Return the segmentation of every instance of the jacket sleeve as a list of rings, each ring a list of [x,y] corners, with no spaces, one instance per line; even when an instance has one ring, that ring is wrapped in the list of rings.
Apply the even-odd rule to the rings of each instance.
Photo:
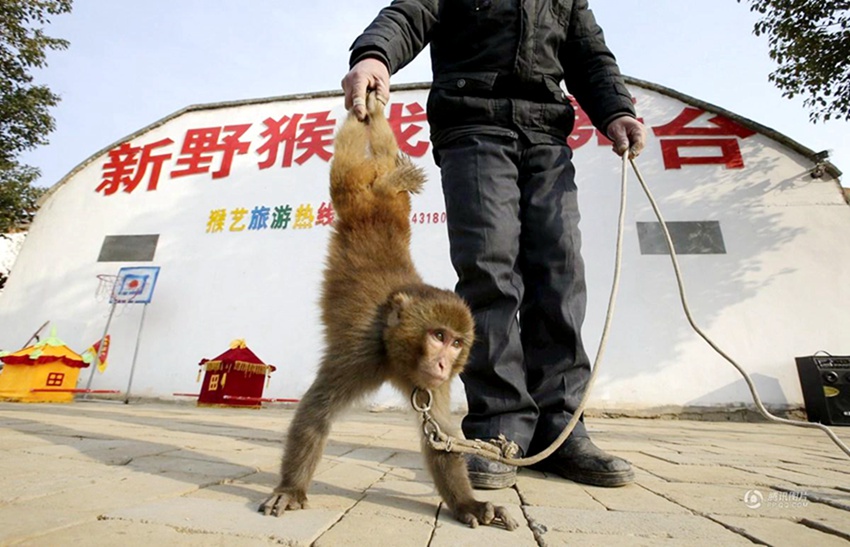
[[[625,85],[614,56],[605,43],[602,29],[598,26],[586,0],[574,0],[570,19],[567,39],[560,52],[560,58],[565,74],[565,82],[568,90],[576,99],[596,127],[605,132],[609,123],[622,115],[635,116],[631,95]]]
[[[438,20],[439,0],[394,0],[390,5],[381,10],[376,18],[355,41],[351,47],[350,67],[365,58],[376,58],[382,60],[388,67],[390,74],[393,74],[410,62],[423,50],[430,40],[432,30]]]

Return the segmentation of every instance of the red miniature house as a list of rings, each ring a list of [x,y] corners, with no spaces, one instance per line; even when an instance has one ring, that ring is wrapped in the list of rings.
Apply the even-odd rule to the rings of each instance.
[[[204,359],[200,362],[199,379],[201,371],[205,372],[197,406],[228,406],[260,408],[262,400],[264,387],[271,373],[276,369],[273,365],[265,364],[248,348],[243,340],[234,340],[229,350],[210,360]]]

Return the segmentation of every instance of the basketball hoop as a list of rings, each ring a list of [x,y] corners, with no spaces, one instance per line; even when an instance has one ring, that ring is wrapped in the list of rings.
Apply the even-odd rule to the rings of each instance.
[[[155,268],[122,268],[117,275],[113,274],[97,274],[98,283],[95,293],[96,300],[100,303],[106,301],[115,306],[120,305],[117,315],[122,315],[132,304],[149,302],[151,293],[155,282],[156,274],[152,272]],[[141,271],[140,275],[137,270]]]
[[[99,274],[95,276],[98,280],[98,285],[95,294],[96,299],[99,303],[110,299],[113,293],[115,286],[119,279],[119,275],[107,274]]]
[[[133,304],[139,304],[143,305],[136,342],[136,346],[131,364],[129,381],[125,396],[125,404],[129,403],[129,396],[131,388],[147,306],[151,301],[154,290],[160,270],[160,266],[121,267],[117,275],[109,274],[97,274],[98,284],[95,295],[99,302],[108,299],[111,306],[104,330],[98,347],[102,347],[107,336],[112,319],[119,304],[122,305],[119,316]],[[96,366],[92,368],[86,387],[87,393],[90,389]]]

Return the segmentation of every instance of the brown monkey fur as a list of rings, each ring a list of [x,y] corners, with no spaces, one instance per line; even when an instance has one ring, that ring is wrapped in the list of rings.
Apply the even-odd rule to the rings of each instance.
[[[383,105],[370,94],[367,101],[368,121],[361,122],[351,113],[336,135],[334,159],[331,166],[330,191],[336,218],[328,249],[321,303],[326,348],[315,380],[302,399],[288,433],[281,469],[281,482],[259,510],[277,516],[287,511],[306,507],[306,491],[320,459],[334,418],[352,403],[388,381],[407,395],[416,387],[433,391],[432,414],[445,432],[460,435],[450,416],[450,383],[465,365],[474,335],[473,319],[467,305],[454,293],[424,284],[416,271],[410,255],[410,193],[418,193],[424,182],[424,173],[399,154],[395,138],[383,113]],[[518,526],[504,508],[474,499],[463,455],[433,451],[423,440],[422,450],[439,494],[460,521],[474,527],[499,521],[510,531]]]

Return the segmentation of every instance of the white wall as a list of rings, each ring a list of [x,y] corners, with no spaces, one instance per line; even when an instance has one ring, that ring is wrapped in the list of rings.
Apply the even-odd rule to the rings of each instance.
[[[0,274],[8,275],[14,263],[26,237],[26,233],[16,233],[14,234],[0,234]],[[0,295],[4,290],[0,288]]]
[[[222,353],[233,338],[244,338],[257,355],[278,367],[265,396],[299,398],[310,384],[322,348],[316,302],[328,229],[323,226],[301,229],[206,233],[211,210],[286,205],[327,203],[327,162],[316,155],[290,167],[258,168],[265,119],[328,111],[332,120],[344,117],[341,96],[262,102],[184,113],[130,140],[136,146],[170,138],[172,158],[165,162],[157,190],[147,191],[144,181],[132,192],[105,196],[95,191],[102,179],[107,156],[103,153],[67,179],[46,202],[32,226],[0,302],[0,348],[13,350],[48,318],[57,327],[59,336],[80,352],[100,336],[110,305],[95,299],[96,274],[113,273],[125,265],[155,265],[163,267],[144,325],[133,394],[168,398],[174,393],[198,393],[197,361]],[[762,134],[736,139],[745,164],[741,170],[717,165],[686,165],[679,169],[665,169],[659,137],[650,132],[649,144],[639,163],[668,220],[718,220],[723,232],[727,254],[681,256],[680,260],[695,318],[718,343],[754,374],[768,404],[791,407],[803,403],[793,358],[822,350],[835,354],[850,354],[846,330],[850,266],[846,234],[850,232],[850,212],[835,180],[810,178],[812,162]],[[613,329],[591,407],[628,410],[663,406],[741,404],[750,400],[735,372],[691,332],[679,307],[668,256],[640,254],[634,223],[655,220],[635,182],[630,187],[622,283]],[[599,338],[612,275],[620,164],[609,148],[592,140],[575,150],[590,298],[584,338],[593,355]],[[234,157],[231,175],[214,181],[208,173],[171,179],[187,129],[252,123],[242,139],[251,143],[248,153]],[[94,376],[94,389],[126,389],[142,306],[121,307],[113,322],[110,365],[105,374]],[[445,223],[413,226],[413,255],[426,281],[451,288],[456,280],[449,262]],[[161,234],[152,263],[97,263],[104,235]],[[680,100],[632,85],[639,112],[649,127],[667,124],[687,106]],[[429,151],[414,159],[425,167],[430,181],[424,193],[414,198],[414,212],[443,213],[438,172]],[[425,105],[426,89],[395,91],[391,103]],[[372,399],[375,404],[404,405],[406,399],[385,388]],[[427,141],[427,123],[401,126],[415,132],[411,144]],[[689,126],[714,127],[707,113]],[[686,154],[716,155],[717,149],[699,149]]]

